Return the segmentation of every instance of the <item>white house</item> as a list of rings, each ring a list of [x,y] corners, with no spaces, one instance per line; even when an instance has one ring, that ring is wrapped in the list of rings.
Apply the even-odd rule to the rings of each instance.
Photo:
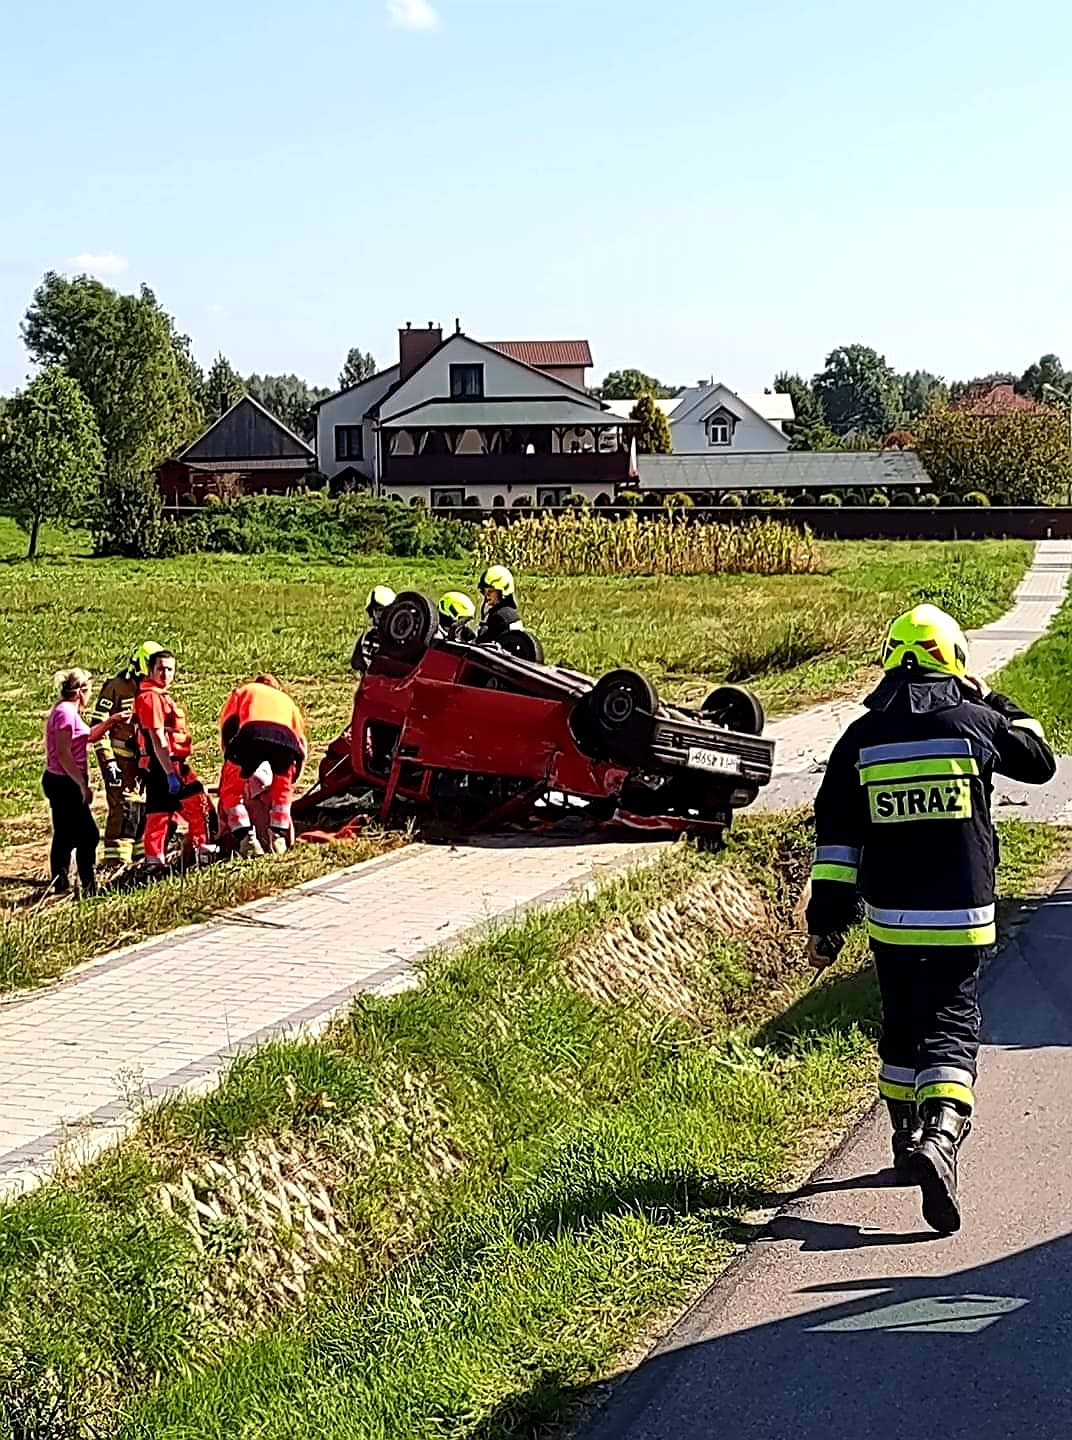
[[[318,403],[317,448],[319,469],[334,481],[363,483],[378,492],[409,502],[419,499],[435,507],[478,505],[482,508],[559,505],[571,494],[610,498],[637,473],[632,424],[580,387],[560,377],[566,372],[582,378],[592,359],[586,342],[477,342],[459,330],[445,339],[437,326],[399,331],[399,364]],[[544,362],[540,367],[521,358],[527,354]]]
[[[673,449],[676,454],[784,452],[790,441],[784,432],[784,423],[794,418],[792,399],[786,394],[765,392],[761,395],[741,395],[713,379],[685,389],[677,396],[655,401],[669,419]],[[615,414],[628,416],[636,403],[633,399],[607,402]]]

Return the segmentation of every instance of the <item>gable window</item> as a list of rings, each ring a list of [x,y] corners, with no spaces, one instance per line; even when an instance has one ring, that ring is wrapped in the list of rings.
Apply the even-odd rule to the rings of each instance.
[[[709,446],[728,446],[732,444],[734,419],[726,410],[720,410],[709,416],[706,423]]]
[[[335,427],[335,460],[340,461],[364,460],[363,444],[363,427],[359,425],[352,425],[346,426],[340,425]]]
[[[450,372],[450,398],[482,398],[484,394],[484,364],[451,364],[449,368]]]

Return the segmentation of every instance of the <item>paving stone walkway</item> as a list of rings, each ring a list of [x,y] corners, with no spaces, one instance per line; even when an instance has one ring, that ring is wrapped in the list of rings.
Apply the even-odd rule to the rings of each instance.
[[[418,845],[162,938],[100,958],[47,989],[21,993],[0,1002],[0,1195],[34,1184],[59,1154],[75,1165],[114,1141],[143,1102],[176,1090],[207,1087],[231,1059],[270,1036],[320,1028],[359,992],[396,987],[412,974],[412,960],[442,945],[477,936],[531,906],[564,899],[592,882],[652,855],[652,843],[560,842],[522,837],[492,838],[458,847]]]
[[[271,1035],[321,1027],[359,992],[406,984],[414,959],[431,949],[483,932],[528,906],[563,898],[599,877],[657,854],[658,844],[570,842],[508,837],[453,848],[420,845],[152,942],[104,957],[49,988],[0,1000],[0,1195],[34,1184],[62,1152],[74,1164],[114,1141],[145,1099],[211,1084],[230,1059]],[[1042,542],[1009,614],[973,637],[975,665],[988,673],[1031,644],[1050,622],[1064,595],[1072,565],[1072,542]],[[814,785],[813,768],[855,713],[855,706],[837,701],[771,726],[782,753],[773,803],[786,804],[786,785]],[[495,863],[503,849],[509,850],[509,864]]]

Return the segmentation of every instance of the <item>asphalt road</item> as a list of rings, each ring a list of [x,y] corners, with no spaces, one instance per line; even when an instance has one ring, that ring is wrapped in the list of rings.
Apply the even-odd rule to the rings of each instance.
[[[918,1216],[918,1191],[891,1187],[885,1121],[874,1113],[646,1360],[614,1389],[608,1406],[580,1432],[579,1440],[914,1440],[1040,1440],[1072,1434],[1072,875],[1036,912],[988,974],[983,1001],[986,1043],[982,1058],[976,1126],[961,1152],[965,1226],[956,1237],[934,1238]]]

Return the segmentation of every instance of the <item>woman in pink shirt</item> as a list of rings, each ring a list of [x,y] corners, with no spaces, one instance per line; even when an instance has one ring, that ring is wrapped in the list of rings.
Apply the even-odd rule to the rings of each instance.
[[[91,689],[90,676],[82,669],[57,672],[53,680],[60,698],[49,714],[45,729],[46,769],[42,784],[51,809],[53,833],[50,856],[51,887],[57,894],[70,890],[69,873],[72,851],[75,855],[83,896],[96,893],[95,864],[99,833],[91,812],[92,791],[89,784],[87,754],[89,745],[94,744],[122,717],[118,712],[94,727],[87,726],[83,714]]]

